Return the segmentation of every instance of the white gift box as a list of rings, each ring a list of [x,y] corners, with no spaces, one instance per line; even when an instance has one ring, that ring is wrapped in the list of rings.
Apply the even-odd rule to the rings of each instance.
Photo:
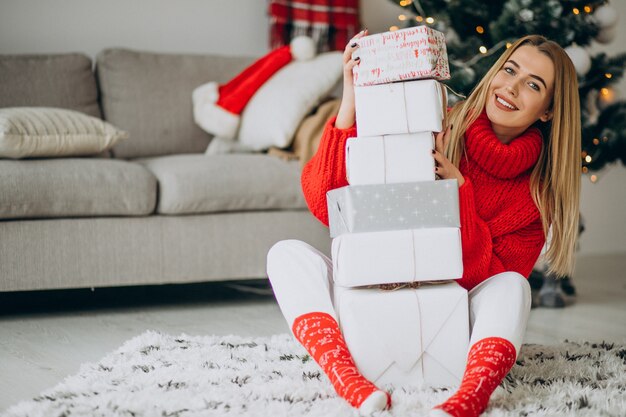
[[[360,87],[355,87],[356,124],[358,136],[370,136],[424,132],[438,132],[442,130],[442,123],[447,111],[447,95],[444,85],[434,80],[420,80]]]
[[[360,57],[360,63],[353,68],[353,75],[354,85],[358,86],[387,83],[404,80],[425,78],[442,79],[449,79],[450,75],[444,34],[426,26],[418,26],[409,28],[366,36],[355,41],[359,46],[352,55],[353,58]]]
[[[419,133],[350,138],[346,141],[346,161],[347,179],[350,185],[381,184],[404,183],[410,182],[431,181],[435,180],[435,162],[432,152],[434,145],[434,135],[430,132],[423,132]]]
[[[351,289],[335,286],[334,291],[335,306],[344,338],[359,370],[368,379],[380,386],[387,384],[397,386],[418,385],[436,387],[458,387],[465,368],[469,342],[468,292],[453,281],[437,285],[424,285],[416,289],[401,289],[393,291],[383,291],[379,289]]]
[[[463,271],[460,228],[450,227],[448,228],[430,228],[345,234],[333,239],[331,247],[335,284],[347,287],[355,287],[382,284],[458,279],[462,277]]]

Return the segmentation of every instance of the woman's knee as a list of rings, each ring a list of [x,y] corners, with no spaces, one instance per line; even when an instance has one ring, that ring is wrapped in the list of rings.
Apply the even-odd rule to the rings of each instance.
[[[307,243],[299,240],[291,239],[280,241],[274,244],[267,253],[267,271],[270,275],[272,271],[281,270],[286,268],[292,271],[295,269],[307,269],[312,267],[319,268],[325,268],[326,266],[323,254]]]
[[[530,305],[531,299],[531,289],[527,279],[522,275],[513,271],[508,271],[495,275],[484,282],[485,288],[478,290],[481,292],[490,292],[489,298],[499,299],[503,302],[507,303],[516,301],[520,301],[524,304]]]
[[[282,240],[277,242],[272,246],[268,252],[267,256],[267,260],[268,264],[273,261],[279,259],[292,255],[297,248],[301,247],[305,243],[301,241],[293,239],[286,240]]]

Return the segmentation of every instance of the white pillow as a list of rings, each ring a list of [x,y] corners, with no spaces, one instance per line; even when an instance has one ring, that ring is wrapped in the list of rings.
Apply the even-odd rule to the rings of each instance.
[[[264,85],[260,87],[247,104],[241,115],[241,121],[236,141],[220,140],[214,137],[207,150],[207,154],[265,150],[273,146],[281,148],[289,146],[301,121],[331,92],[342,76],[342,52],[328,52],[306,61],[293,61],[274,74]]]
[[[86,155],[94,155],[112,147],[120,140],[129,137],[127,133],[102,120],[76,111],[57,108],[35,107],[0,108],[0,158],[11,158],[16,159],[28,157],[56,157]]]

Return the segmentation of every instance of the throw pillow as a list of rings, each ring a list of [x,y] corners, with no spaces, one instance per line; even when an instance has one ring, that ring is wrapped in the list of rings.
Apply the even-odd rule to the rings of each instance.
[[[35,107],[0,108],[0,158],[55,157],[94,155],[110,148],[120,140],[129,137],[127,133],[100,119],[76,111],[57,108]]]
[[[342,75],[342,53],[338,52],[323,53],[311,60],[302,62],[297,61],[288,65],[267,81],[252,98],[243,112],[238,138],[241,144],[256,150],[262,150],[274,146],[282,148],[289,146],[299,125],[305,117],[327,97]]]
[[[273,147],[285,147],[290,142],[300,121],[319,101],[320,95],[328,94],[340,77],[341,59],[340,52],[332,53],[307,63],[315,56],[315,42],[308,36],[299,36],[291,40],[289,45],[278,47],[259,59],[225,84],[210,82],[195,88],[192,95],[195,122],[204,130],[215,136],[206,153],[242,152],[263,150]],[[328,68],[333,74],[329,89],[324,84],[329,81]],[[301,86],[310,87],[304,91]],[[332,63],[329,68],[325,63]],[[252,102],[252,108],[247,110]]]

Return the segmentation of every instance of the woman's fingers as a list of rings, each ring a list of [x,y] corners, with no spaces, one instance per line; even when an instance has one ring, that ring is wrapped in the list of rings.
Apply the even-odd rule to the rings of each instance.
[[[357,40],[366,35],[367,34],[367,30],[363,30],[356,35],[349,41],[344,50],[343,58],[344,62],[344,63],[348,63],[352,58],[352,53],[358,49],[358,45]]]
[[[435,143],[435,149],[439,152],[443,152],[443,140],[444,132],[442,131],[443,132],[439,132],[436,134]]]

